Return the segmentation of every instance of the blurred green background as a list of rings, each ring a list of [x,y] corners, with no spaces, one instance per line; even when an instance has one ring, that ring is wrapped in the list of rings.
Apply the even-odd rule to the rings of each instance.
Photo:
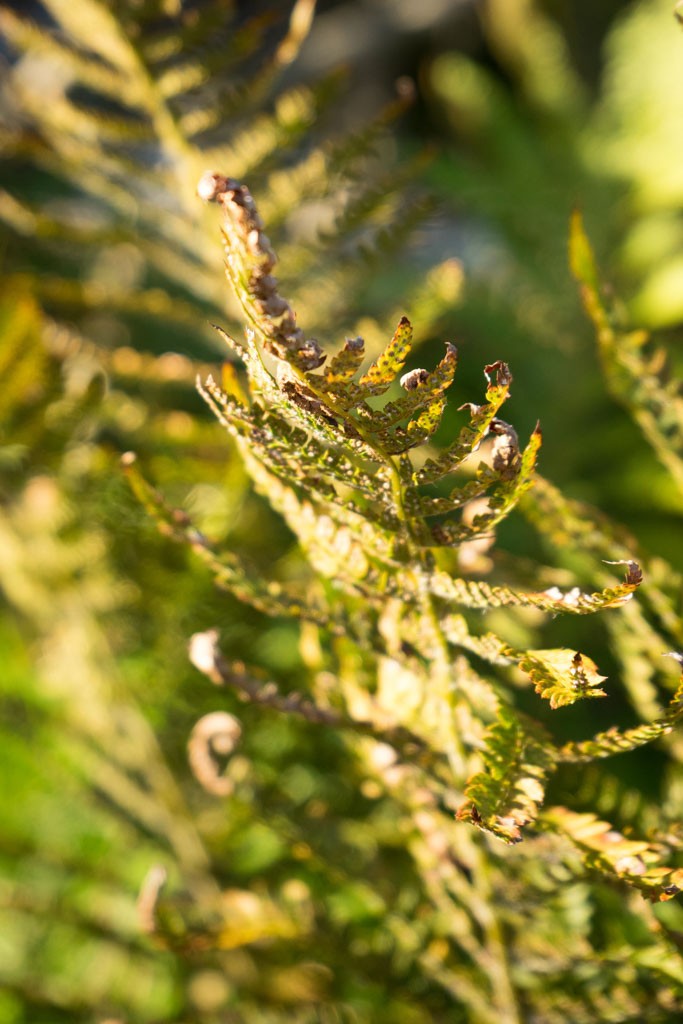
[[[569,214],[579,205],[602,265],[634,322],[660,332],[676,376],[683,337],[683,37],[668,0],[636,3],[521,0],[323,2],[295,61],[307,5],[271,4],[49,1],[0,5],[0,264],[0,582],[4,609],[0,626],[0,1020],[8,1024],[107,1021],[453,1021],[448,996],[418,970],[421,904],[392,803],[374,793],[338,735],[266,715],[212,690],[186,660],[190,634],[217,625],[229,655],[259,666],[288,690],[316,663],[315,643],[287,622],[269,620],[215,589],[207,571],[158,532],[121,479],[119,455],[134,448],[152,479],[212,537],[250,558],[256,573],[294,579],[305,573],[285,527],[252,490],[224,435],[194,392],[195,373],[219,372],[225,351],[212,322],[240,331],[223,275],[215,215],[192,196],[197,177],[207,166],[249,181],[280,257],[283,286],[308,331],[330,346],[360,332],[377,348],[404,311],[416,321],[420,362],[430,366],[448,338],[461,350],[457,395],[478,401],[485,363],[509,361],[516,381],[507,416],[524,436],[541,420],[544,476],[627,525],[644,549],[681,568],[680,498],[625,411],[608,398],[565,256]],[[219,707],[240,715],[243,736],[226,769],[230,792],[219,799],[203,791],[188,768],[186,744],[199,717]],[[187,911],[176,948],[160,949],[141,932],[135,899],[153,866],[162,864]],[[561,642],[586,644],[600,666],[613,659],[602,623],[579,623]],[[501,546],[523,557],[538,554],[518,516],[501,533]],[[417,86],[413,106],[395,100],[395,79],[408,74]],[[214,928],[220,949],[204,950],[198,937]],[[445,432],[460,422],[453,402]]]

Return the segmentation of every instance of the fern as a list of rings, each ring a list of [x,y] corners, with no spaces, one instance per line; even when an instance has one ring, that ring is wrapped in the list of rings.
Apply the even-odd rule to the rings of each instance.
[[[465,791],[468,802],[459,809],[457,818],[471,823],[508,843],[516,843],[522,840],[522,828],[536,819],[545,796],[545,782],[553,766],[553,760],[547,740],[536,738],[523,726],[518,717],[508,709],[501,708],[495,724],[490,729],[484,755],[485,770],[469,779]]]
[[[339,596],[362,600],[363,616],[380,614],[389,597],[402,608],[399,629],[425,661],[426,671],[404,653],[398,656],[423,692],[416,700],[423,712],[410,723],[434,757],[447,756],[455,773],[452,784],[463,785],[461,773],[483,741],[485,771],[471,776],[457,817],[514,844],[523,839],[522,829],[540,817],[547,782],[558,762],[601,757],[641,745],[670,731],[680,714],[678,696],[663,719],[622,733],[612,729],[592,740],[558,747],[547,734],[520,718],[511,706],[497,702],[496,718],[483,739],[453,732],[471,700],[448,668],[450,646],[468,650],[495,664],[516,665],[554,710],[583,698],[604,697],[603,678],[587,655],[569,650],[516,650],[492,634],[473,636],[464,619],[445,613],[450,604],[484,608],[527,605],[544,610],[586,613],[623,605],[642,583],[642,571],[633,559],[611,559],[628,567],[625,583],[592,594],[570,591],[523,592],[455,578],[434,564],[440,550],[490,531],[534,483],[534,466],[540,435],[536,431],[526,451],[520,452],[515,430],[494,415],[510,389],[511,374],[502,362],[486,367],[488,407],[470,406],[472,425],[444,455],[416,467],[409,453],[434,434],[457,365],[452,345],[435,371],[415,370],[402,374],[410,349],[412,328],[402,317],[391,341],[362,375],[363,339],[348,340],[319,373],[313,372],[326,361],[318,343],[307,340],[270,274],[276,258],[262,234],[262,225],[252,196],[244,186],[215,174],[201,181],[199,195],[222,206],[229,278],[239,290],[249,322],[246,348],[225,337],[244,361],[252,396],[246,403],[234,401],[211,380],[200,389],[224,425],[236,438],[255,483],[287,520],[316,571],[329,579]],[[488,492],[489,513],[474,519],[467,531],[454,532],[447,518],[437,532],[429,526],[430,513],[448,516],[460,509],[473,492],[470,481],[443,498],[426,500],[420,487],[462,467],[488,434],[493,438],[489,462],[477,471],[476,494]],[[397,657],[393,631],[370,635],[376,658]],[[348,637],[368,636],[353,602],[344,606]],[[399,377],[407,394],[376,409],[368,401],[387,392]],[[542,812],[544,827],[562,831],[561,818],[551,810]],[[262,350],[281,361],[274,378],[264,363]],[[612,861],[602,858],[601,868],[619,874]],[[417,426],[426,412],[430,428]],[[262,299],[265,278],[269,302]],[[585,863],[595,865],[592,852]]]
[[[342,79],[280,88],[279,79],[309,29],[311,3],[234,19],[224,5],[48,0],[44,28],[7,9],[0,18],[11,52],[61,69],[48,105],[16,62],[6,69],[19,97],[0,208],[20,264],[40,266],[40,274],[10,274],[0,302],[4,422],[1,585],[10,611],[1,633],[10,655],[3,681],[3,764],[10,780],[2,870],[10,905],[2,909],[15,956],[2,970],[1,1013],[172,1020],[396,1019],[491,1022],[674,1019],[683,987],[677,948],[680,833],[674,770],[637,795],[602,769],[619,752],[638,772],[642,747],[654,742],[675,770],[682,690],[662,652],[682,647],[678,573],[602,514],[566,496],[539,474],[540,428],[523,435],[501,413],[514,384],[508,364],[487,350],[482,388],[470,378],[474,286],[459,309],[459,340],[427,358],[423,344],[453,335],[452,308],[462,302],[463,272],[452,259],[410,283],[388,317],[378,301],[391,250],[435,207],[414,181],[430,164],[420,156],[396,172],[377,143],[412,98],[404,87],[363,131],[325,141],[314,122],[326,115]],[[452,92],[494,122],[495,188],[449,155],[449,188],[470,210],[493,214],[516,256],[504,279],[504,315],[491,314],[487,336],[529,340],[550,322],[567,341],[567,306],[550,292],[537,303],[528,281],[552,283],[562,238],[546,182],[586,183],[586,170],[566,132],[585,102],[551,22],[531,3],[491,1],[481,10],[487,39],[519,94],[515,104],[464,60]],[[590,248],[575,221],[571,256],[600,333],[606,376],[676,474],[675,397],[602,297]],[[553,569],[504,554],[517,507],[551,554]],[[226,166],[232,175],[203,174],[198,192],[218,204],[231,297],[220,288],[215,217],[195,202],[196,181],[206,166]],[[597,731],[592,712],[626,696],[638,721]],[[556,163],[539,151],[524,119],[525,105],[552,124]],[[544,371],[516,361],[516,400]],[[488,578],[467,571],[467,548],[487,550]],[[111,452],[135,448],[123,463],[135,500],[119,484]],[[183,662],[183,644],[191,632],[190,661],[214,685],[203,689]],[[302,232],[291,209],[302,204],[316,224]],[[231,436],[227,449],[206,408]],[[615,649],[603,651],[602,623]],[[62,202],[41,199],[59,186]]]
[[[599,820],[593,814],[578,814],[561,807],[556,807],[546,813],[544,817],[547,824],[567,836],[584,853],[586,865],[613,877],[617,877],[643,892],[650,901],[666,901],[677,895],[683,887],[683,875],[681,871],[661,866],[661,858],[668,852],[660,845],[641,840],[630,839],[615,831],[609,823]]]
[[[307,35],[314,5],[304,0],[270,16],[253,14],[240,20],[218,0],[202,5],[202,11],[154,12],[128,1],[114,10],[102,0],[85,0],[78,12],[61,3],[45,3],[45,18],[35,22],[6,7],[0,13],[0,29],[12,52],[38,61],[54,85],[50,105],[16,64],[9,69],[22,114],[8,150],[12,184],[0,196],[0,214],[25,247],[50,267],[35,283],[48,310],[58,321],[77,319],[80,327],[93,304],[108,305],[126,334],[138,316],[150,322],[225,320],[226,301],[215,274],[216,258],[208,223],[202,223],[192,196],[205,165],[225,162],[236,176],[248,174],[262,186],[271,222],[288,235],[288,265],[299,268],[299,288],[305,287],[306,265],[339,259],[339,238],[349,233],[343,223],[314,239],[298,239],[287,219],[302,190],[325,198],[327,209],[342,209],[350,180],[358,204],[377,191],[386,204],[377,216],[375,240],[399,218],[387,202],[405,187],[397,178],[377,189],[377,174],[388,172],[373,155],[373,148],[412,100],[405,90],[354,138],[303,140],[315,118],[323,115],[339,86],[336,74],[315,86],[282,89],[281,78]],[[26,161],[53,182],[67,201],[40,206],[20,169]],[[347,242],[348,268],[326,297],[326,309],[351,292],[360,276]],[[111,289],[110,271],[120,245],[135,251],[130,277]],[[209,330],[195,348],[200,355],[216,354]],[[87,258],[111,246],[110,261]],[[52,19],[63,27],[60,33],[41,27]],[[297,159],[283,161],[282,154],[297,149]],[[91,280],[75,280],[84,265]],[[147,279],[162,287],[138,286]]]
[[[567,744],[560,751],[560,759],[574,762],[609,756],[613,753],[631,750],[670,733],[683,713],[682,701],[683,693],[681,688],[683,684],[680,684],[664,716],[650,723],[629,730],[621,731],[613,727],[605,732],[598,734],[591,740]]]
[[[618,326],[615,310],[609,311],[601,297],[601,288],[594,256],[579,214],[575,212],[572,217],[570,239],[570,261],[572,270],[580,285],[583,304],[595,328],[606,381],[611,392],[632,414],[656,453],[667,468],[680,490],[683,486],[683,400],[676,380],[665,383],[662,379],[662,369],[665,356],[663,348],[645,354],[648,337],[644,331],[629,331]]]

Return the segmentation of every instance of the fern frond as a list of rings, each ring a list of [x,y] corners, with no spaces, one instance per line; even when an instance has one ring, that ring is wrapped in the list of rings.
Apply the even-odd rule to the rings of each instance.
[[[599,684],[607,678],[598,674],[596,664],[584,654],[567,649],[530,650],[522,651],[516,650],[491,632],[478,636],[472,635],[463,616],[450,614],[443,618],[444,633],[450,643],[471,652],[491,664],[500,666],[515,665],[533,682],[537,694],[548,701],[552,709],[570,705],[582,699],[606,696]],[[569,743],[568,749],[573,749],[574,745]]]
[[[179,98],[185,101],[195,99],[206,81],[221,82],[221,73],[229,70],[239,77],[240,59],[262,52],[266,33],[273,23],[273,15],[261,14],[249,16],[240,24],[231,24],[230,14],[221,3],[208,3],[195,13],[195,17],[159,25],[152,23],[142,37],[140,48],[145,60],[152,69],[160,92],[166,99]],[[246,90],[236,81],[231,83],[230,94],[239,93],[243,97]],[[263,64],[271,64],[273,57],[269,54],[255,73],[257,79],[264,74]],[[214,90],[222,93],[226,89],[219,86]]]
[[[266,582],[232,552],[219,555],[204,536],[193,524],[185,512],[168,506],[162,496],[142,476],[133,453],[127,453],[122,460],[122,465],[133,491],[155,521],[161,533],[190,547],[211,571],[218,586],[227,589],[240,600],[269,615],[303,619],[343,635],[346,630],[341,616],[336,625],[323,604],[316,606],[311,593],[296,595],[284,586],[273,581]]]
[[[412,327],[407,318],[403,317],[397,326],[391,341],[368,370],[358,381],[359,397],[364,400],[368,397],[380,395],[387,391],[402,370],[412,347]]]
[[[541,431],[537,426],[523,452],[519,451],[516,432],[508,425],[494,419],[490,428],[494,438],[492,463],[494,471],[500,480],[488,496],[487,502],[489,510],[474,518],[472,525],[472,533],[486,533],[505,518],[534,483],[537,457],[542,441]]]
[[[571,269],[579,284],[583,305],[596,330],[599,351],[608,388],[613,395],[630,413],[679,488],[683,492],[683,397],[679,383],[675,379],[666,384],[662,379],[661,369],[665,356],[664,351],[659,349],[646,356],[644,350],[649,337],[642,331],[628,331],[620,326],[614,311],[604,302],[596,261],[579,212],[574,210],[570,226],[569,252]]]
[[[291,168],[274,170],[268,175],[267,188],[260,201],[261,214],[271,227],[280,224],[292,207],[300,203],[302,195],[308,201],[315,199],[325,200],[333,213],[342,201],[335,195],[330,195],[330,181],[341,176],[356,188],[362,187],[374,152],[385,134],[387,125],[404,112],[408,104],[399,97],[381,109],[360,131],[325,141],[308,152]],[[320,245],[325,242],[327,248],[334,238],[347,241],[338,220],[333,227],[328,228],[313,247],[318,258]],[[207,160],[215,166],[229,166],[225,149],[206,151]],[[307,265],[307,257],[304,253],[304,265]]]
[[[126,74],[136,70],[136,61],[133,48],[130,41],[126,36],[124,27],[107,6],[94,0],[85,0],[77,6],[66,0],[43,0],[44,4],[55,20],[84,51],[97,53],[110,66]]]
[[[526,673],[534,684],[536,692],[544,699],[549,701],[550,707],[554,709],[570,705],[581,699],[603,697],[607,695],[600,685],[607,678],[598,674],[596,665],[591,659],[581,653],[563,649],[555,650],[536,650],[527,652],[520,657],[518,664],[522,671]]]
[[[565,593],[555,587],[543,592],[533,592],[515,591],[502,586],[494,586],[481,581],[457,579],[440,570],[428,575],[428,585],[431,593],[446,601],[472,608],[487,608],[513,606],[522,607],[533,607],[550,612],[563,612],[579,615],[590,614],[606,608],[619,607],[629,600],[642,582],[642,574],[636,562],[626,562],[629,567],[625,580],[622,584],[605,588],[600,592],[583,593],[577,587]]]
[[[507,666],[515,663],[518,653],[499,637],[491,632],[480,635],[472,634],[464,616],[456,613],[447,613],[442,615],[441,622],[444,635],[448,642],[456,648],[461,648],[477,655],[489,664],[501,666]]]
[[[36,282],[36,292],[48,308],[65,319],[75,311],[81,312],[96,309],[106,309],[128,315],[184,324],[196,324],[196,307],[178,298],[174,298],[161,289],[142,289],[134,292],[112,289],[106,294],[99,283],[61,278],[53,275],[45,275]]]
[[[564,497],[559,489],[542,476],[536,474],[534,487],[523,496],[520,506],[523,513],[544,540],[548,542],[556,552],[578,551],[594,560],[594,577],[601,582],[605,575],[604,565],[627,563],[635,557],[640,563],[641,557],[636,540],[625,528],[613,522],[603,513],[586,503]],[[642,559],[648,585],[641,593],[642,602],[649,606],[673,645],[681,639],[681,626],[676,604],[682,582],[680,574],[669,564],[664,565],[657,560]]]
[[[428,459],[416,474],[416,481],[421,484],[433,483],[456,471],[465,459],[475,452],[488,433],[499,409],[508,398],[512,376],[506,363],[499,361],[486,367],[484,371],[487,380],[486,403],[480,406],[469,403],[460,407],[469,409],[471,418],[468,426],[462,429],[456,441],[451,445],[436,459]]]
[[[579,549],[586,554],[593,555],[597,561],[615,558],[627,560],[636,548],[636,541],[624,528],[613,523],[600,511],[586,504],[566,497],[558,487],[541,475],[537,475],[534,488],[521,500],[521,510],[540,534],[559,550],[564,548]]]
[[[582,853],[586,867],[641,891],[649,901],[658,902],[670,900],[683,889],[683,869],[675,869],[663,866],[661,862],[667,851],[659,845],[648,841],[627,838],[617,831],[607,822],[599,820],[596,815],[589,813],[576,813],[564,807],[553,807],[542,812],[542,826],[567,837]]]
[[[446,497],[428,497],[418,493],[410,492],[407,498],[407,507],[413,514],[426,518],[438,515],[446,515],[461,508],[469,502],[484,495],[499,478],[491,468],[482,462],[477,470],[475,478],[452,489]],[[474,531],[458,523],[456,529],[460,531],[459,535],[466,539],[471,536]],[[443,529],[440,523],[439,529]]]
[[[428,747],[421,737],[403,727],[388,727],[369,720],[356,718],[332,708],[319,706],[309,697],[295,691],[282,694],[275,683],[262,677],[261,673],[240,663],[230,663],[223,656],[218,645],[219,636],[215,629],[192,635],[189,644],[189,656],[192,663],[216,685],[233,688],[246,700],[283,714],[297,716],[314,723],[355,732],[391,746],[407,764],[416,765],[436,775],[442,765],[443,758]]]
[[[18,51],[39,53],[53,61],[57,67],[70,68],[79,81],[113,100],[130,102],[134,98],[126,94],[125,85],[117,72],[101,60],[93,58],[88,51],[84,51],[38,26],[35,22],[25,17],[21,17],[6,6],[0,9],[0,30],[12,47]]]
[[[277,283],[271,274],[276,260],[249,190],[235,181],[216,174],[206,173],[198,185],[198,193],[202,199],[219,202],[225,214],[226,223],[223,236],[226,254],[226,269],[249,321],[262,338],[265,350],[302,370],[320,366],[325,358],[316,340],[305,338],[303,332],[296,325],[295,316],[288,302],[277,293]]]
[[[256,168],[262,175],[271,167],[278,151],[286,145],[296,145],[315,119],[317,102],[316,91],[297,88],[281,95],[276,103],[273,113],[260,115],[251,119],[241,128],[237,129],[230,143],[212,147],[207,146],[204,136],[211,130],[221,125],[231,112],[234,119],[243,117],[242,102],[236,96],[230,104],[224,102],[218,106],[212,100],[205,109],[193,108],[180,118],[180,127],[184,134],[196,145],[207,151],[205,160],[215,159],[231,168],[236,176],[243,177],[253,175]],[[234,104],[232,113],[228,108]]]
[[[365,349],[363,337],[346,339],[342,348],[332,356],[322,373],[322,384],[326,391],[335,394],[337,386],[348,384],[353,378],[360,367],[365,356]],[[319,378],[315,377],[312,383],[318,383]],[[345,392],[341,387],[339,393],[343,396]]]
[[[465,791],[467,801],[457,812],[458,820],[468,822],[509,844],[522,841],[521,829],[536,819],[544,799],[546,779],[554,764],[554,758],[547,744],[525,728],[516,713],[509,707],[501,704],[497,720],[488,731],[483,755],[485,770],[475,775],[468,781]]]
[[[6,471],[15,457],[20,462],[28,447],[39,443],[45,432],[44,416],[39,407],[60,396],[61,383],[59,368],[54,366],[41,342],[41,326],[40,311],[27,285],[15,282],[0,290],[0,334],[2,341],[0,352],[0,372],[3,382],[0,398],[0,439],[2,446],[0,458]]]
[[[558,756],[559,760],[575,763],[585,762],[636,749],[670,733],[683,716],[683,681],[681,681],[664,715],[654,721],[626,730],[620,730],[614,726],[588,740],[565,744],[560,750]]]

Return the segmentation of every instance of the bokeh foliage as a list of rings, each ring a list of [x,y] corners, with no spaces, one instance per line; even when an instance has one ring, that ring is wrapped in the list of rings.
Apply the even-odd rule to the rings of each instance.
[[[213,584],[211,568],[158,530],[123,481],[118,455],[133,447],[146,473],[217,547],[239,552],[253,579],[307,587],[311,579],[290,531],[252,489],[236,453],[194,391],[194,377],[212,372],[231,395],[242,387],[212,321],[241,338],[240,314],[223,277],[215,218],[193,194],[207,166],[248,181],[281,260],[283,289],[304,325],[330,352],[358,333],[375,356],[407,314],[427,366],[445,337],[460,346],[462,401],[480,399],[482,366],[500,358],[512,363],[514,422],[527,437],[540,415],[545,437],[544,476],[626,521],[638,539],[541,481],[500,531],[514,558],[495,548],[478,553],[484,581],[527,580],[532,557],[550,560],[542,584],[603,589],[616,579],[602,559],[638,558],[646,575],[638,600],[587,620],[493,609],[483,619],[512,649],[567,647],[590,652],[609,677],[609,711],[543,710],[517,675],[508,680],[523,708],[557,727],[568,745],[616,722],[626,729],[658,717],[677,686],[677,666],[660,655],[680,646],[680,495],[624,412],[610,405],[567,265],[569,209],[579,202],[602,263],[631,302],[610,314],[625,338],[627,317],[680,335],[680,126],[675,116],[683,41],[666,2],[628,8],[607,37],[600,92],[593,96],[572,65],[562,34],[538,3],[504,0],[477,5],[485,62],[444,52],[421,68],[421,103],[443,142],[438,156],[397,159],[392,124],[411,102],[406,89],[351,136],[336,128],[335,111],[345,92],[343,73],[308,84],[285,77],[309,28],[311,4],[269,5],[246,17],[220,3],[45,1],[30,8],[3,5],[2,218],[5,225],[1,302],[3,654],[1,1016],[9,1021],[198,1021],[669,1020],[680,1005],[680,908],[672,901],[653,910],[640,897],[598,882],[604,818],[669,850],[679,844],[681,742],[674,737],[601,766],[568,764],[553,781],[552,801],[571,807],[555,831],[584,829],[597,874],[586,874],[579,853],[545,833],[507,851],[483,845],[466,824],[429,807],[411,774],[387,772],[370,739],[213,691],[186,659],[189,635],[217,626],[225,650],[289,692],[332,692],[334,671],[358,697],[379,685],[386,712],[410,708],[414,679],[395,671],[375,680],[354,645],[338,637],[330,657],[314,628],[249,607]],[[198,720],[218,707],[241,720],[241,737],[226,763],[222,793],[205,792],[189,771],[186,744]],[[464,422],[451,402],[441,438]],[[435,236],[443,223],[454,225],[452,247]],[[483,654],[470,649],[473,687]],[[482,612],[471,611],[468,624],[480,633]],[[169,879],[155,903],[161,864]]]

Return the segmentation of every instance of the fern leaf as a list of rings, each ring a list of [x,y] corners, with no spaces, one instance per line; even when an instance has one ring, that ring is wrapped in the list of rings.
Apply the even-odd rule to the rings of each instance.
[[[277,259],[262,228],[262,224],[249,189],[234,180],[208,172],[200,180],[197,191],[201,198],[219,203],[224,213],[225,221],[223,234],[226,256],[226,270],[248,318],[262,338],[266,351],[302,370],[309,370],[320,366],[325,358],[316,340],[305,338],[302,330],[296,326],[296,318],[288,302],[278,294],[277,283],[271,274]]]
[[[575,278],[586,291],[585,301],[594,304],[596,308],[594,313],[596,317],[605,315],[605,311],[599,296],[600,285],[597,265],[592,247],[585,230],[581,213],[576,208],[572,213],[570,221],[569,250],[570,268]]]
[[[386,467],[378,467],[372,476],[365,461],[355,463],[341,446],[333,448],[327,435],[321,435],[315,404],[311,412],[297,408],[293,422],[280,416],[274,409],[265,410],[255,404],[249,412],[233,402],[210,377],[198,389],[219,420],[233,436],[244,441],[251,457],[256,458],[269,473],[279,478],[283,487],[295,486],[301,489],[339,524],[362,529],[359,515],[381,527],[385,538],[387,530],[400,532],[401,526],[388,491],[376,485],[385,475]],[[382,543],[382,550],[387,550],[388,539]],[[338,435],[333,434],[333,441],[340,442]],[[314,404],[315,397],[307,399]]]
[[[407,318],[403,317],[398,324],[391,341],[365,374],[360,378],[358,385],[362,397],[381,395],[388,389],[402,370],[406,359],[411,350],[412,338],[412,327]]]
[[[351,594],[362,595],[369,605],[374,607],[383,605],[388,584],[384,579],[388,567],[394,568],[395,538],[376,523],[361,517],[354,519],[352,526],[337,522],[329,515],[322,514],[311,502],[301,497],[292,486],[270,472],[263,463],[244,448],[243,455],[248,470],[257,488],[265,494],[272,505],[283,517],[298,539],[310,562],[323,577],[332,581],[338,589]]]
[[[467,784],[465,791],[467,802],[457,811],[458,820],[468,822],[509,844],[516,843],[522,840],[521,828],[536,819],[544,799],[546,778],[554,763],[552,754],[546,745],[525,729],[512,709],[501,704],[497,720],[488,731],[483,755],[485,770],[473,776]]]
[[[430,438],[438,429],[446,403],[445,393],[453,381],[457,364],[457,350],[449,342],[446,349],[446,354],[432,373],[416,370],[400,379],[402,386],[413,393],[393,404],[391,416],[411,414],[413,418],[407,423],[406,432],[419,444]],[[385,418],[389,409],[385,407],[384,414]]]
[[[519,452],[516,433],[505,424],[505,430],[498,427],[493,452],[493,469],[500,482],[488,497],[488,511],[474,518],[471,531],[472,535],[480,534],[490,530],[505,518],[528,490],[532,487],[535,477],[536,462],[542,439],[541,431],[536,427],[523,453]],[[500,421],[493,420],[494,428]]]
[[[439,427],[447,400],[443,397],[438,397],[429,404],[426,409],[422,410],[417,417],[411,420],[407,426],[407,432],[413,439],[416,443],[421,443],[431,437]]]
[[[523,499],[520,508],[538,532],[556,548],[578,548],[600,560],[611,558],[627,559],[636,546],[635,541],[624,528],[614,524],[600,511],[584,503],[565,497],[557,487],[541,475],[536,474],[534,487]]]
[[[309,594],[296,595],[280,584],[265,581],[233,553],[217,554],[207,539],[192,523],[186,513],[168,506],[161,495],[147,482],[140,471],[134,453],[128,453],[122,457],[122,464],[132,490],[156,522],[161,533],[178,542],[188,545],[210,569],[218,586],[228,590],[241,601],[271,616],[283,616],[310,621],[343,635],[348,630],[340,621],[335,625],[324,606],[317,606]]]
[[[662,847],[644,840],[636,840],[625,837],[617,831],[607,822],[599,820],[593,813],[577,813],[564,807],[554,807],[544,811],[542,819],[543,826],[566,837],[581,851],[586,867],[600,872],[641,891],[649,901],[658,902],[670,900],[683,889],[683,869],[672,869],[661,865],[663,853]]]
[[[618,607],[631,598],[642,581],[642,574],[637,563],[627,562],[629,569],[625,580],[622,584],[605,588],[601,591],[588,594],[575,588],[565,593],[554,587],[544,592],[530,592],[516,591],[500,586],[493,586],[481,581],[457,579],[440,570],[429,574],[427,582],[430,591],[436,596],[450,602],[472,608],[485,608],[512,606],[523,607],[535,607],[548,612],[563,612],[580,615],[593,613],[606,608]]]
[[[679,489],[683,492],[683,397],[679,383],[665,384],[661,378],[661,367],[666,358],[662,349],[647,356],[643,353],[648,336],[643,331],[628,331],[616,326],[616,317],[606,306],[600,294],[600,283],[595,259],[579,212],[575,211],[571,219],[569,248],[571,269],[579,283],[583,305],[596,330],[598,345],[607,384],[612,394],[631,413],[660,460],[670,472]]]
[[[456,470],[468,456],[474,453],[487,435],[499,409],[508,397],[512,378],[508,365],[499,361],[486,367],[484,371],[487,379],[486,404],[479,406],[469,403],[460,408],[468,408],[470,412],[470,424],[462,429],[456,441],[444,451],[438,459],[428,460],[416,474],[416,481],[421,484],[433,483]],[[490,379],[495,372],[495,381]]]
[[[113,290],[103,295],[102,285],[67,279],[54,275],[45,274],[36,283],[38,293],[47,307],[55,310],[66,317],[74,311],[84,312],[95,308],[112,310],[123,314],[186,324],[196,324],[197,311],[195,307],[158,289],[153,289],[119,293]]]
[[[559,751],[558,760],[576,763],[592,761],[596,758],[602,758],[636,749],[670,733],[683,716],[683,680],[682,680],[664,715],[654,721],[626,730],[620,730],[614,727],[597,734],[589,740],[565,744]]]
[[[606,677],[599,675],[594,662],[585,655],[566,649],[557,649],[517,651],[491,632],[478,636],[471,634],[464,617],[450,614],[443,621],[444,634],[452,645],[470,651],[489,663],[502,666],[516,664],[534,684],[536,693],[548,701],[553,709],[573,704],[578,700],[607,696],[600,686]],[[568,744],[564,749],[568,760],[584,760],[580,755],[583,744]],[[577,757],[569,756],[573,751]]]
[[[490,664],[502,666],[508,666],[519,660],[520,655],[516,652],[504,641],[493,633],[489,632],[478,636],[471,633],[466,620],[463,615],[453,614],[447,614],[442,617],[441,623],[443,632],[448,642],[454,646],[471,652]]]
[[[607,678],[598,674],[596,665],[591,659],[580,653],[565,649],[527,651],[519,660],[518,665],[529,677],[534,684],[536,693],[548,701],[553,709],[570,705],[581,699],[602,697],[607,695],[600,685]]]
[[[271,228],[280,224],[289,212],[304,196],[308,199],[330,197],[330,181],[341,176],[359,186],[367,182],[368,158],[372,156],[388,125],[406,109],[408,101],[400,97],[390,102],[368,123],[354,134],[344,134],[307,152],[300,161],[284,170],[276,169],[268,176],[267,189],[260,201],[261,213]],[[233,166],[228,160],[229,154],[224,151],[210,151],[207,155],[215,166]],[[309,261],[321,258],[314,244],[312,253],[309,243],[301,269],[314,265]],[[328,242],[339,237],[348,243],[348,235],[336,224],[336,230],[325,234],[324,239]],[[336,80],[333,74],[328,79],[327,89],[335,94],[345,83],[344,79]],[[395,191],[395,181],[390,191]]]
[[[461,508],[469,502],[485,494],[492,484],[499,479],[492,469],[485,464],[481,463],[475,479],[469,481],[461,486],[453,488],[446,497],[427,497],[410,490],[407,506],[412,514],[425,518],[437,515],[446,515]],[[461,526],[462,536],[466,536],[468,528]]]
[[[105,5],[94,0],[82,0],[77,6],[67,0],[44,0],[45,6],[64,30],[88,52],[96,52],[111,66],[125,73],[137,70],[135,52],[131,43],[126,37],[123,25]]]
[[[444,633],[450,643],[468,650],[492,664],[501,665],[517,664],[534,684],[536,693],[548,701],[553,709],[573,704],[578,700],[606,696],[599,684],[607,678],[598,674],[596,664],[586,656],[568,649],[557,649],[518,651],[511,647],[493,633],[476,636],[471,634],[463,616],[449,615],[443,620]],[[575,745],[569,744],[567,750],[573,749]]]
[[[401,386],[408,392],[397,400],[387,403],[381,410],[373,411],[373,419],[384,427],[390,427],[402,421],[428,411],[434,404],[440,402],[453,381],[457,364],[457,349],[451,344],[447,342],[445,355],[434,370],[430,372],[422,369],[417,369],[403,375],[400,380]],[[409,423],[407,429],[409,433],[417,428]]]
[[[90,58],[83,52],[57,38],[28,19],[18,16],[5,5],[0,11],[0,31],[12,46],[21,52],[37,52],[53,60],[57,66],[70,68],[75,77],[84,84],[110,98],[120,101],[132,102],[133,97],[127,94],[126,83],[118,73],[101,61]]]
[[[345,340],[344,346],[329,360],[322,374],[322,386],[334,392],[335,386],[345,384],[352,380],[362,363],[365,353],[364,340],[359,337]],[[312,378],[311,383],[320,384],[320,377],[316,376]]]

